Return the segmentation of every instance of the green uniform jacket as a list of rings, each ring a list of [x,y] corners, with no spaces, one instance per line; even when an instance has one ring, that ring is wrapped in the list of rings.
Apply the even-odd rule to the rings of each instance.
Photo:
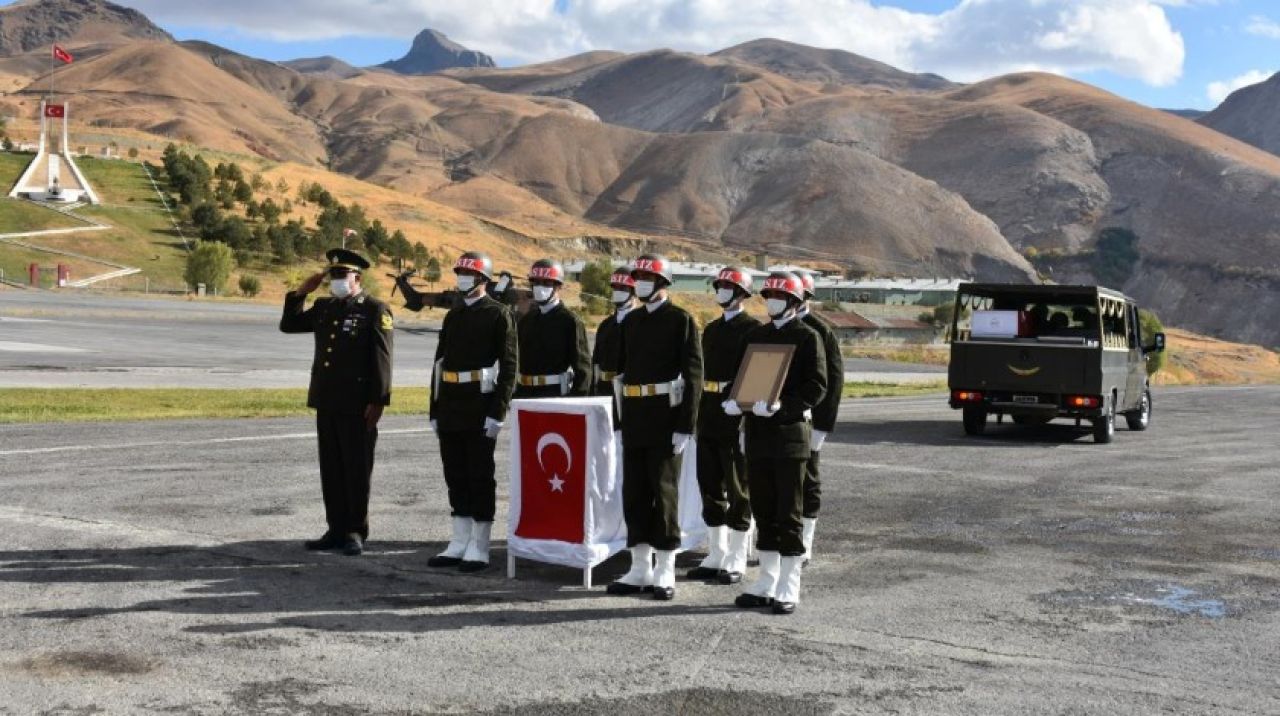
[[[747,333],[761,325],[759,321],[742,311],[726,322],[723,315],[708,324],[702,332],[701,345],[705,363],[704,377],[707,382],[729,383],[735,380],[745,351]],[[714,393],[708,391],[703,393],[698,416],[698,436],[735,438],[741,426],[741,416],[726,416],[721,405],[728,398],[731,391],[731,386],[729,391]]]
[[[559,302],[552,310],[544,314],[538,306],[534,306],[518,321],[519,353],[519,373],[526,375],[559,375],[572,368],[574,373],[568,397],[587,397],[592,382],[591,353],[582,319]],[[515,398],[561,397],[561,386],[516,386]]]
[[[315,348],[307,403],[309,407],[332,412],[362,413],[369,404],[390,405],[392,376],[393,318],[388,305],[362,293],[343,299],[324,297],[316,299],[311,307],[304,310],[307,297],[290,291],[285,297],[283,313],[279,327],[284,333],[315,333]]]
[[[844,385],[844,371],[843,360],[838,339],[830,322],[811,312],[807,312],[802,318],[805,324],[817,332],[822,340],[826,366],[826,392],[821,402],[812,409],[814,429],[829,433],[835,429]]]
[[[750,331],[746,339],[748,344],[790,344],[796,346],[779,399],[782,408],[770,418],[759,417],[750,412],[749,406],[744,410],[746,421],[746,450],[749,460],[754,457],[763,459],[786,458],[806,460],[810,457],[810,426],[803,413],[819,404],[827,390],[826,369],[821,338],[801,320],[792,319],[779,329],[772,321]]]
[[[685,381],[683,401],[673,408],[668,395],[628,398],[622,400],[623,439],[625,445],[650,447],[671,444],[672,433],[693,434],[702,387],[702,354],[698,327],[689,312],[673,305],[669,299],[651,313],[645,305],[633,310],[622,323],[623,348],[619,367],[626,385],[640,385],[668,383],[682,375]]]
[[[479,370],[499,366],[493,393],[481,393],[481,382],[447,383],[433,375],[433,384],[439,388],[431,393],[430,418],[436,420],[440,432],[483,429],[486,417],[502,422],[509,408],[516,379],[517,339],[514,321],[508,308],[486,294],[469,306],[464,302],[450,310],[445,316],[432,366],[443,359],[442,370],[458,372]]]

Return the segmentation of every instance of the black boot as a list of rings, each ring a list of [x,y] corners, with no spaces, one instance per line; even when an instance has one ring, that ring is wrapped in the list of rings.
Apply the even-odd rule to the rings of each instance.
[[[686,578],[692,580],[714,580],[721,570],[709,567],[697,566],[686,571]]]
[[[342,548],[343,554],[350,556],[358,556],[362,554],[364,550],[364,544],[359,534],[348,534]]]
[[[774,599],[769,597],[764,597],[749,593],[742,593],[735,600],[735,606],[739,608],[759,608],[768,607],[774,605]]]
[[[726,585],[736,584],[742,581],[743,574],[740,572],[736,572],[724,570],[720,570],[716,576],[716,580],[719,584]]]
[[[774,601],[772,608],[773,615],[789,615],[794,613],[796,609],[796,603],[790,602]]]
[[[332,531],[327,531],[320,538],[312,540],[308,540],[303,543],[306,550],[313,551],[324,551],[337,549],[344,545],[344,540]]]

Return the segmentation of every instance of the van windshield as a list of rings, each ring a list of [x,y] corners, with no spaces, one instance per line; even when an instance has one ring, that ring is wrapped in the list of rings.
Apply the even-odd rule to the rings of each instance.
[[[961,293],[958,298],[958,309],[953,336],[957,340],[1012,340],[1097,345],[1102,334],[1096,297],[1085,295],[1024,295],[1012,294],[992,296]]]

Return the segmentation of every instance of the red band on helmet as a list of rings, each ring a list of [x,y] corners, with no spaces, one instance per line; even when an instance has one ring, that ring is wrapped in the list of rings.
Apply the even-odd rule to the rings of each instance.
[[[541,266],[531,268],[529,275],[530,279],[562,280],[562,276],[560,270],[553,266],[545,267]]]
[[[612,274],[610,281],[610,285],[622,285],[631,288],[635,288],[635,281],[629,272],[624,272],[620,271]]]
[[[775,289],[790,292],[796,292],[802,290],[802,286],[796,278],[770,277],[765,280],[763,287],[764,290]]]
[[[717,280],[722,280],[732,282],[740,285],[746,282],[745,278],[742,273],[731,269],[723,269],[718,275]]]
[[[484,262],[478,259],[470,257],[460,257],[456,262],[454,266],[454,271],[461,269],[471,270],[483,273],[485,272]]]
[[[664,273],[665,267],[663,261],[645,258],[637,259],[634,266],[634,270],[639,271],[644,271],[655,274],[660,275]]]

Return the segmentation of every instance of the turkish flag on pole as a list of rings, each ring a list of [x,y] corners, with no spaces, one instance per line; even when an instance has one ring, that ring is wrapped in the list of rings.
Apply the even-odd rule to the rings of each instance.
[[[44,112],[44,116],[48,118],[61,118],[65,117],[65,110],[64,105],[58,104],[46,104]]]
[[[69,64],[73,62],[73,56],[58,45],[54,44],[52,49],[54,58],[64,63]]]

